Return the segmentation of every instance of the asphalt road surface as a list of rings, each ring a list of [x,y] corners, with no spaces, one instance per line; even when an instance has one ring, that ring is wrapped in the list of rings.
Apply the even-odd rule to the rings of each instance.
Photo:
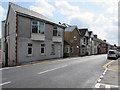
[[[2,72],[2,82],[0,85],[0,87],[5,88],[94,88],[95,85],[101,74],[103,73],[104,69],[102,66],[108,61],[106,56],[105,54],[103,55],[96,55],[81,57],[76,57],[63,60],[56,61],[52,62],[48,62],[44,63],[31,65],[19,67],[11,68],[9,68],[1,70]]]

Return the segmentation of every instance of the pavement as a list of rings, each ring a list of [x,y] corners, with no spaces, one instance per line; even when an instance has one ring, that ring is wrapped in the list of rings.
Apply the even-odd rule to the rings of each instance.
[[[119,83],[120,75],[120,58],[116,60],[107,60],[110,61],[103,66],[105,69],[105,70],[99,79],[95,87],[98,88],[110,88],[108,89],[112,88],[110,89],[117,88],[115,89],[120,90],[120,81]]]
[[[64,59],[49,61],[45,61],[26,65],[13,67],[9,67],[0,69],[1,71],[2,69],[2,83],[0,83],[0,87],[5,88],[94,88],[95,84],[96,84],[98,79],[102,73],[105,69],[102,66],[106,64],[108,62],[107,57],[106,55],[93,55],[91,56],[81,57],[77,57]]]

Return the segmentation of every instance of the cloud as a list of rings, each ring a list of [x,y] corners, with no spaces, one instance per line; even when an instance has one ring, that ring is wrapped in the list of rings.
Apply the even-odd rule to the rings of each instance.
[[[95,32],[93,33],[97,33],[99,38],[103,39],[107,39],[108,41],[109,42],[113,44],[116,43],[117,45],[118,41],[118,29],[117,18],[113,17],[108,17],[110,18],[107,17],[103,14],[102,14],[98,16],[98,18],[91,27],[91,29]]]
[[[37,5],[34,5],[30,6],[30,9],[37,12],[46,16],[53,16],[53,12],[54,13],[56,9],[53,7],[55,6],[53,6],[44,0],[38,0],[34,3]]]
[[[5,18],[5,10],[1,5],[0,7],[0,39],[1,37],[1,20],[2,22]]]
[[[68,2],[64,1],[56,1],[55,4],[56,7],[60,9],[60,13],[64,15],[70,15],[74,14],[79,13],[80,9],[79,11],[79,7],[75,6],[71,6]]]
[[[5,17],[5,10],[1,5],[0,8],[0,14],[1,12],[0,16],[0,20],[3,20]]]
[[[60,9],[60,13],[65,16],[66,16],[68,20],[68,24],[69,23],[73,25],[83,26],[83,27],[87,25],[88,26],[89,26],[89,22],[90,24],[93,19],[94,15],[90,12],[81,12],[80,8],[77,6],[70,5],[68,2],[64,1],[57,1],[56,0],[55,5],[58,9],[59,11]]]
[[[118,23],[117,15],[117,0],[116,1],[116,2],[114,2],[111,0],[109,2],[105,0],[101,0],[101,2],[99,3],[97,3],[97,5],[102,6],[103,10],[104,9],[101,13],[91,12],[88,10],[87,9],[89,8],[84,8],[84,10],[78,6],[75,6],[71,4],[66,1],[57,1],[56,0],[55,5],[58,9],[60,13],[60,14],[65,15],[63,16],[67,18],[67,22],[72,25],[76,25],[80,28],[88,27],[88,29],[92,30],[94,34],[97,34],[99,38],[104,40],[105,39],[110,43],[114,44],[115,43],[117,44],[118,37],[117,32],[118,34],[118,25],[117,21]],[[93,3],[97,1],[92,0],[90,0],[94,2]],[[78,3],[80,3],[79,1]]]

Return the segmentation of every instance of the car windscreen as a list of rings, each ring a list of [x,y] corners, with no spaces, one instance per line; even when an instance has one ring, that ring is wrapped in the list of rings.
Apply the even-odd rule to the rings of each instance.
[[[115,52],[113,51],[109,51],[109,54],[115,54]]]

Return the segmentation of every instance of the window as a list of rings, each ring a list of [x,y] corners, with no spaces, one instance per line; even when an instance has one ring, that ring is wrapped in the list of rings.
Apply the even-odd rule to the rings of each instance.
[[[51,51],[51,55],[55,55],[55,45],[53,43],[51,46],[52,50]]]
[[[28,53],[27,51],[28,55],[28,56],[32,56],[33,53],[32,44],[29,43],[28,46]]]
[[[57,27],[54,27],[53,30],[53,36],[57,36]]]
[[[95,41],[94,43],[95,47],[97,45]]]
[[[77,37],[75,36],[72,38],[75,40],[77,40]]]
[[[32,33],[38,33],[38,22],[37,21],[33,21],[32,24]]]
[[[53,36],[61,36],[62,33],[61,32],[60,28],[59,28],[56,26],[54,26],[53,29]]]
[[[66,50],[67,53],[69,53],[69,47],[67,47]]]
[[[84,53],[84,47],[82,50],[82,53]]]
[[[32,33],[44,34],[45,30],[45,23],[44,22],[32,21]]]
[[[45,53],[45,44],[41,44],[41,55],[44,55]]]
[[[73,47],[70,48],[71,53],[73,53]]]
[[[39,22],[39,33],[44,34],[45,30],[45,23],[41,22]]]
[[[84,39],[84,44],[86,44],[86,39],[84,37],[83,41]]]

